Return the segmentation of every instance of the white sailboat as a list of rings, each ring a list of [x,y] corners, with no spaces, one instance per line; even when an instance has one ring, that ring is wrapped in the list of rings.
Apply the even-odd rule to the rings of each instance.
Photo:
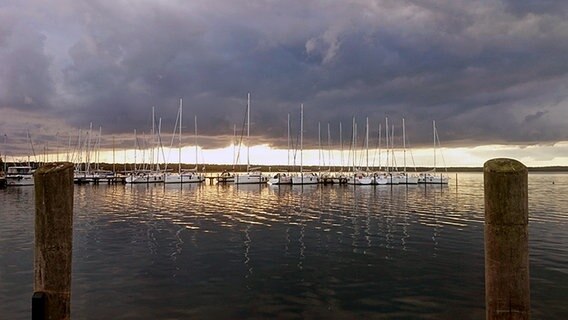
[[[285,185],[292,184],[292,179],[291,175],[286,172],[278,172],[268,180],[268,184],[271,185]],[[288,162],[287,164],[289,168],[290,164],[290,114],[288,114],[287,130],[287,134],[288,156]]]
[[[441,173],[436,173],[436,153],[437,145],[439,144],[439,140],[436,127],[435,121],[433,121],[433,131],[434,153],[433,157],[434,161],[433,169],[428,172],[420,173],[418,183],[427,184],[448,184],[449,178]]]
[[[310,173],[304,173],[303,170],[303,113],[303,104],[301,104],[301,110],[300,133],[300,171],[299,175],[292,177],[292,184],[295,185],[318,184],[319,180],[316,174]]]
[[[399,171],[398,170],[398,166],[396,162],[395,152],[394,147],[394,125],[391,125],[390,143],[391,163],[390,167],[391,169],[390,171],[389,184],[396,185],[400,184],[401,179],[401,175]]]
[[[179,183],[200,183],[205,181],[205,177],[197,171],[198,163],[198,156],[197,133],[197,119],[195,116],[195,148],[196,164],[196,168],[192,170],[182,170],[181,165],[181,159],[182,137],[182,128],[183,106],[182,100],[180,97],[179,118],[179,129],[178,152],[178,173],[168,173],[165,177],[164,182],[168,184]]]
[[[404,169],[402,173],[399,173],[399,182],[402,184],[418,184],[419,176],[415,174],[408,173],[407,169],[406,156],[406,137],[405,124],[405,120],[403,117],[402,121],[403,135],[403,161]]]
[[[248,93],[247,98],[247,172],[245,173],[236,175],[234,183],[237,184],[260,184],[267,183],[269,177],[263,176],[259,169],[260,168],[251,168],[250,165],[250,93]]]
[[[13,166],[7,168],[6,177],[5,176],[7,186],[34,186],[34,178],[33,174],[35,170],[31,166],[27,165],[28,166]]]
[[[136,170],[124,180],[128,184],[149,184],[164,183],[165,175],[160,169],[160,168],[157,160],[155,169],[148,169]],[[152,163],[154,160],[153,152],[156,144],[155,121],[154,106],[152,109],[152,139],[154,140],[154,144],[152,147]],[[161,130],[161,119],[160,117],[158,128],[158,138]],[[135,130],[135,157],[136,155],[136,147],[138,146],[136,134]],[[151,165],[153,168],[153,163]]]
[[[218,183],[234,183],[235,179],[235,175],[232,171],[225,170],[219,175],[218,175],[216,179]],[[233,170],[234,170],[237,160],[237,153],[236,148],[237,144],[236,133],[236,125],[234,125],[233,146]]]
[[[357,132],[356,127],[355,118],[353,118],[353,148],[354,152],[353,163],[353,173],[349,176],[347,180],[347,184],[354,185],[371,185],[374,180],[373,176],[362,170],[356,168],[355,163],[356,138]],[[366,159],[367,168],[368,170],[368,117],[366,120],[366,151],[367,161]]]
[[[382,130],[381,123],[379,123],[378,130],[378,142],[379,164],[379,171],[373,173],[373,184],[376,185],[384,185],[388,184],[388,174],[382,170],[381,160],[382,156],[381,144],[382,140]]]
[[[336,184],[341,184],[346,182],[347,178],[347,176],[343,173],[344,161],[344,150],[343,146],[342,129],[342,124],[343,123],[339,122],[339,131],[340,151],[340,168],[339,172],[336,172],[332,179],[333,183]]]

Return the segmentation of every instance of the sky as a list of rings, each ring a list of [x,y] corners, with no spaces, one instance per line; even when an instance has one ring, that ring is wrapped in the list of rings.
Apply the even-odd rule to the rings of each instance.
[[[76,149],[80,134],[84,141],[92,123],[92,141],[102,130],[101,145],[108,160],[111,148],[134,149],[134,129],[138,138],[151,143],[152,108],[155,107],[156,127],[160,119],[163,144],[171,147],[180,97],[183,101],[184,159],[194,159],[194,116],[198,119],[199,144],[203,161],[214,163],[231,163],[234,126],[239,137],[243,134],[247,93],[251,93],[251,136],[249,144],[256,147],[252,162],[287,164],[287,118],[290,113],[292,145],[298,145],[300,104],[304,104],[304,141],[308,163],[318,157],[318,123],[322,123],[322,145],[327,146],[327,123],[336,160],[339,156],[339,122],[346,149],[350,146],[353,116],[357,123],[357,148],[363,148],[366,117],[369,121],[370,146],[377,147],[379,122],[384,126],[386,116],[394,127],[394,146],[402,147],[402,117],[405,121],[407,140],[421,165],[432,165],[432,121],[435,120],[445,159],[449,166],[480,166],[489,158],[501,156],[518,158],[531,166],[568,165],[568,2],[549,0],[433,0],[273,1],[73,0],[1,0],[0,5],[0,136],[0,153],[12,159],[37,153]]]

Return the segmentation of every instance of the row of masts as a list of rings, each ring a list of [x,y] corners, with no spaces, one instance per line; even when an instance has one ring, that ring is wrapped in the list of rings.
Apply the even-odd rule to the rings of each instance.
[[[83,134],[80,128],[76,146],[71,156],[67,153],[67,160],[77,163],[77,171],[99,170],[102,130],[99,126],[98,135],[93,139],[93,126],[91,122],[88,132],[82,141]],[[162,168],[159,160],[161,151],[164,164],[166,163],[161,136],[162,118],[159,119],[156,127],[155,108],[152,107],[152,148],[150,148],[150,164],[147,163],[145,153],[148,148],[140,145],[136,128],[134,132],[135,139],[134,148],[134,167],[132,171],[148,170],[165,171],[166,167]],[[386,163],[385,167],[387,171],[393,168],[397,168],[394,149],[394,125],[389,125],[389,119],[385,118]],[[348,162],[352,171],[358,170],[361,166],[363,152],[357,148],[357,124],[353,116],[352,135],[352,142],[349,155]],[[176,121],[177,131],[174,127],[174,135],[178,132],[178,173],[182,172],[183,101],[180,97],[178,115]],[[251,170],[250,147],[250,92],[247,96],[246,124],[247,144],[247,171]],[[300,134],[300,172],[303,172],[304,156],[303,150],[304,146],[304,107],[302,103],[301,107]],[[369,120],[367,116],[365,135],[365,166],[368,171],[371,166],[369,152]],[[290,166],[292,153],[291,137],[291,127],[290,114],[288,114],[287,134],[288,138],[287,145],[288,152],[287,157],[287,165]],[[318,147],[319,151],[318,160],[320,168],[323,162],[325,168],[325,155],[321,141],[321,123],[318,123]],[[407,167],[406,155],[407,151],[406,145],[407,141],[404,117],[402,123],[403,165],[403,170],[406,171]],[[339,137],[341,149],[341,155],[340,172],[345,166],[343,144],[343,129],[341,121],[339,127]],[[328,166],[330,171],[332,166],[331,137],[331,128],[329,122],[327,126],[328,142]],[[379,152],[379,168],[382,168],[382,126],[379,122],[378,140]],[[194,119],[195,136],[195,157],[196,169],[198,162],[197,123],[197,115]],[[435,122],[433,122],[434,137],[434,151],[440,143],[436,129]],[[236,140],[233,144],[233,165],[237,164],[238,158],[236,150],[237,146]],[[113,171],[115,171],[115,144],[113,135]],[[142,150],[142,161],[139,167],[138,158],[138,150]],[[71,136],[69,136],[68,150],[71,150]],[[436,152],[434,152],[434,168],[436,168]],[[232,133],[236,139],[236,124]],[[374,168],[375,157],[373,157],[373,166]],[[126,162],[126,149],[125,151],[125,164]],[[296,158],[294,154],[294,167]],[[145,135],[143,141],[147,141]],[[59,151],[56,156],[59,158]]]

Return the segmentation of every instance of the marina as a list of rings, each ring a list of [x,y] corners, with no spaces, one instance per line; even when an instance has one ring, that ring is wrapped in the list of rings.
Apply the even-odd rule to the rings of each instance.
[[[380,314],[385,318],[455,318],[478,319],[484,317],[483,182],[481,173],[459,173],[459,186],[398,185],[374,187],[307,185],[240,185],[234,184],[90,185],[76,186],[74,194],[75,214],[71,316],[86,319],[117,318],[234,318],[275,317],[372,318]],[[532,314],[534,318],[562,318],[568,311],[562,300],[568,289],[567,202],[568,174],[536,173],[529,175],[529,233]],[[0,313],[8,319],[29,319],[32,269],[34,204],[33,187],[19,187],[0,190],[0,272],[3,278],[0,290]]]
[[[568,319],[568,97],[565,93],[568,70],[568,2],[557,1],[289,1],[96,1],[7,1],[0,12],[0,319],[339,319],[480,319],[493,320]]]

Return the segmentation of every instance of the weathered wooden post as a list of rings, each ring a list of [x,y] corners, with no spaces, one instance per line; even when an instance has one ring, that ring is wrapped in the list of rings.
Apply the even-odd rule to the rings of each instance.
[[[73,205],[73,164],[68,162],[47,164],[38,169],[34,174],[35,186],[35,241],[34,264],[34,296],[32,300],[32,319],[70,319],[72,241]]]
[[[516,160],[500,158],[487,161],[484,165],[485,223],[485,278],[486,300],[486,319],[490,320],[501,319],[530,319],[530,301],[528,247],[528,170],[523,164]]]

